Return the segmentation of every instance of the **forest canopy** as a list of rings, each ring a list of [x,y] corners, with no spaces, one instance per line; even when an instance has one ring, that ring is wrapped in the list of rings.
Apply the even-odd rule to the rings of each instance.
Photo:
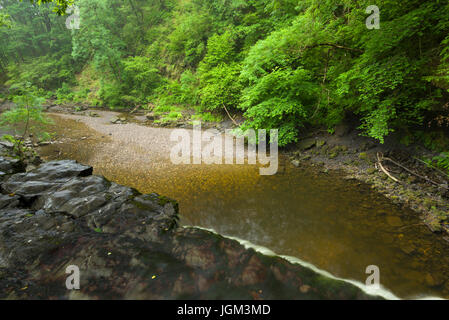
[[[449,123],[449,2],[436,0],[202,0],[76,0],[74,4],[79,8],[79,28],[68,29],[66,23],[70,13],[63,15],[72,3],[64,0],[50,1],[42,0],[40,6],[34,1],[0,0],[0,24],[8,24],[0,28],[0,80],[6,87],[17,87],[28,81],[49,98],[114,108],[132,108],[151,104],[193,109],[202,112],[243,112],[245,119],[244,128],[279,129],[279,141],[282,146],[297,141],[303,127],[322,126],[330,130],[343,121],[350,119],[357,122],[363,133],[382,142],[391,132],[397,132],[409,139],[422,139],[437,148],[437,135],[425,136],[424,129],[446,134]],[[375,4],[380,10],[380,28],[368,28],[366,22],[370,15],[366,9]]]

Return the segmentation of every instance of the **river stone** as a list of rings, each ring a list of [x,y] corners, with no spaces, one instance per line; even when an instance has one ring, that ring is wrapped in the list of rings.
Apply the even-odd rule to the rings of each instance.
[[[8,141],[0,141],[0,146],[4,147],[8,149],[12,149],[14,146],[14,144],[12,142]]]
[[[312,148],[316,145],[316,139],[312,138],[308,138],[310,139],[305,139],[300,141],[298,144],[298,148],[303,151],[308,150]]]
[[[300,285],[300,291],[303,293],[305,293],[310,292],[308,291],[312,288],[310,286],[306,285],[302,285],[301,287]]]
[[[148,120],[152,121],[156,119],[156,117],[154,113],[152,112],[148,112],[150,113],[145,114],[145,116]]]
[[[0,186],[0,299],[241,299],[255,299],[255,291],[258,299],[375,299],[349,283],[329,279],[303,266],[290,263],[282,258],[265,256],[251,249],[247,249],[237,242],[201,229],[178,227],[178,206],[176,202],[156,194],[143,195],[134,189],[111,182],[102,177],[92,175],[92,168],[72,161],[54,161],[43,164],[31,171],[10,175]],[[67,290],[65,284],[67,278],[66,269],[70,264],[80,267],[81,279],[80,291]]]
[[[438,286],[443,284],[445,280],[444,277],[439,276],[430,274],[431,273],[427,273],[424,278],[427,285],[433,287]]]
[[[292,165],[294,165],[295,167],[299,167],[300,165],[300,161],[298,160],[293,160],[291,161]]]
[[[340,124],[335,127],[335,135],[339,137],[342,137],[346,135],[351,131],[351,127],[349,125],[345,124]]]
[[[110,121],[110,123],[115,124],[119,123],[121,121],[119,117],[114,116]]]
[[[402,219],[396,216],[387,216],[386,220],[389,225],[395,227],[399,227],[403,225]]]
[[[409,254],[415,251],[415,247],[412,243],[406,242],[408,243],[401,243],[400,246],[401,249],[404,253]]]

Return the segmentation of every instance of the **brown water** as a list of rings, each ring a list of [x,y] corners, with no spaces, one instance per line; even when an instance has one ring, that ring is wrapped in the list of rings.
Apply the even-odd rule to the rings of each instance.
[[[116,182],[133,187],[144,193],[155,192],[179,200],[182,223],[214,229],[221,234],[238,237],[268,248],[279,254],[297,257],[339,277],[365,282],[366,277],[365,270],[368,265],[377,265],[380,269],[380,281],[383,286],[402,298],[411,298],[421,296],[437,296],[449,298],[449,244],[423,226],[413,211],[399,207],[373,191],[365,184],[343,179],[340,173],[323,174],[310,167],[294,168],[282,157],[279,172],[274,176],[260,176],[257,166],[245,165],[172,165],[168,157],[170,148],[174,143],[169,141],[170,129],[150,128],[134,123],[123,125],[113,125],[108,123],[113,113],[102,113],[100,118],[77,116],[53,116],[56,124],[50,129],[66,139],[63,143],[43,147],[41,152],[48,159],[58,159],[71,158],[93,166],[96,174],[100,174]]]

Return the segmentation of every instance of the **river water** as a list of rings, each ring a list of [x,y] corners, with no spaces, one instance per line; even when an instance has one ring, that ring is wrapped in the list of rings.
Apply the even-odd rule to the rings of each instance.
[[[367,265],[379,266],[381,284],[400,298],[416,298],[430,296],[449,298],[449,244],[438,235],[432,234],[410,209],[397,206],[365,184],[344,178],[343,174],[336,172],[325,174],[312,167],[295,168],[281,155],[279,172],[273,176],[260,176],[257,165],[173,165],[169,158],[170,149],[175,143],[170,141],[170,129],[153,128],[134,123],[113,125],[108,122],[115,114],[111,112],[98,112],[101,116],[97,118],[73,115],[51,115],[55,122],[48,130],[56,133],[62,142],[43,147],[39,151],[47,160],[72,158],[94,167],[94,173],[102,175],[115,182],[133,187],[144,193],[155,192],[176,199],[179,203],[182,224],[210,228],[221,234],[239,238],[270,249],[278,254],[296,257],[341,278],[365,282]]]

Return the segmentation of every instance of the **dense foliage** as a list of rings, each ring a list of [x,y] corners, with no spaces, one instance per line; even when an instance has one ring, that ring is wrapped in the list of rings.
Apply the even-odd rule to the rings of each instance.
[[[1,16],[9,15],[10,28],[0,27],[0,70],[7,85],[19,84],[25,81],[48,91],[57,99],[114,107],[128,107],[156,105],[162,108],[192,108],[200,112],[243,111],[246,120],[243,126],[269,129],[278,127],[281,146],[298,140],[299,128],[311,125],[324,125],[330,129],[347,118],[356,119],[365,134],[381,141],[393,131],[434,145],[449,124],[449,2],[440,0],[352,0],[81,0],[74,1],[80,10],[80,29],[68,30],[65,23],[67,17],[54,14],[53,4],[37,5],[33,3],[10,0],[0,0]],[[380,10],[380,29],[368,29],[366,8],[374,3]],[[425,127],[432,127],[432,140],[422,132]],[[59,2],[56,11],[65,10],[64,1]]]
[[[23,159],[27,147],[23,144],[25,139],[30,134],[38,136],[39,140],[44,140],[48,138],[48,134],[42,130],[42,125],[49,123],[49,121],[43,112],[42,104],[45,99],[39,96],[39,93],[33,88],[32,88],[30,83],[26,83],[22,88],[14,88],[15,94],[12,99],[15,105],[13,108],[4,112],[0,115],[0,126],[9,128],[17,133],[19,135],[3,135],[2,138],[8,140],[13,143],[15,151],[19,157]]]

